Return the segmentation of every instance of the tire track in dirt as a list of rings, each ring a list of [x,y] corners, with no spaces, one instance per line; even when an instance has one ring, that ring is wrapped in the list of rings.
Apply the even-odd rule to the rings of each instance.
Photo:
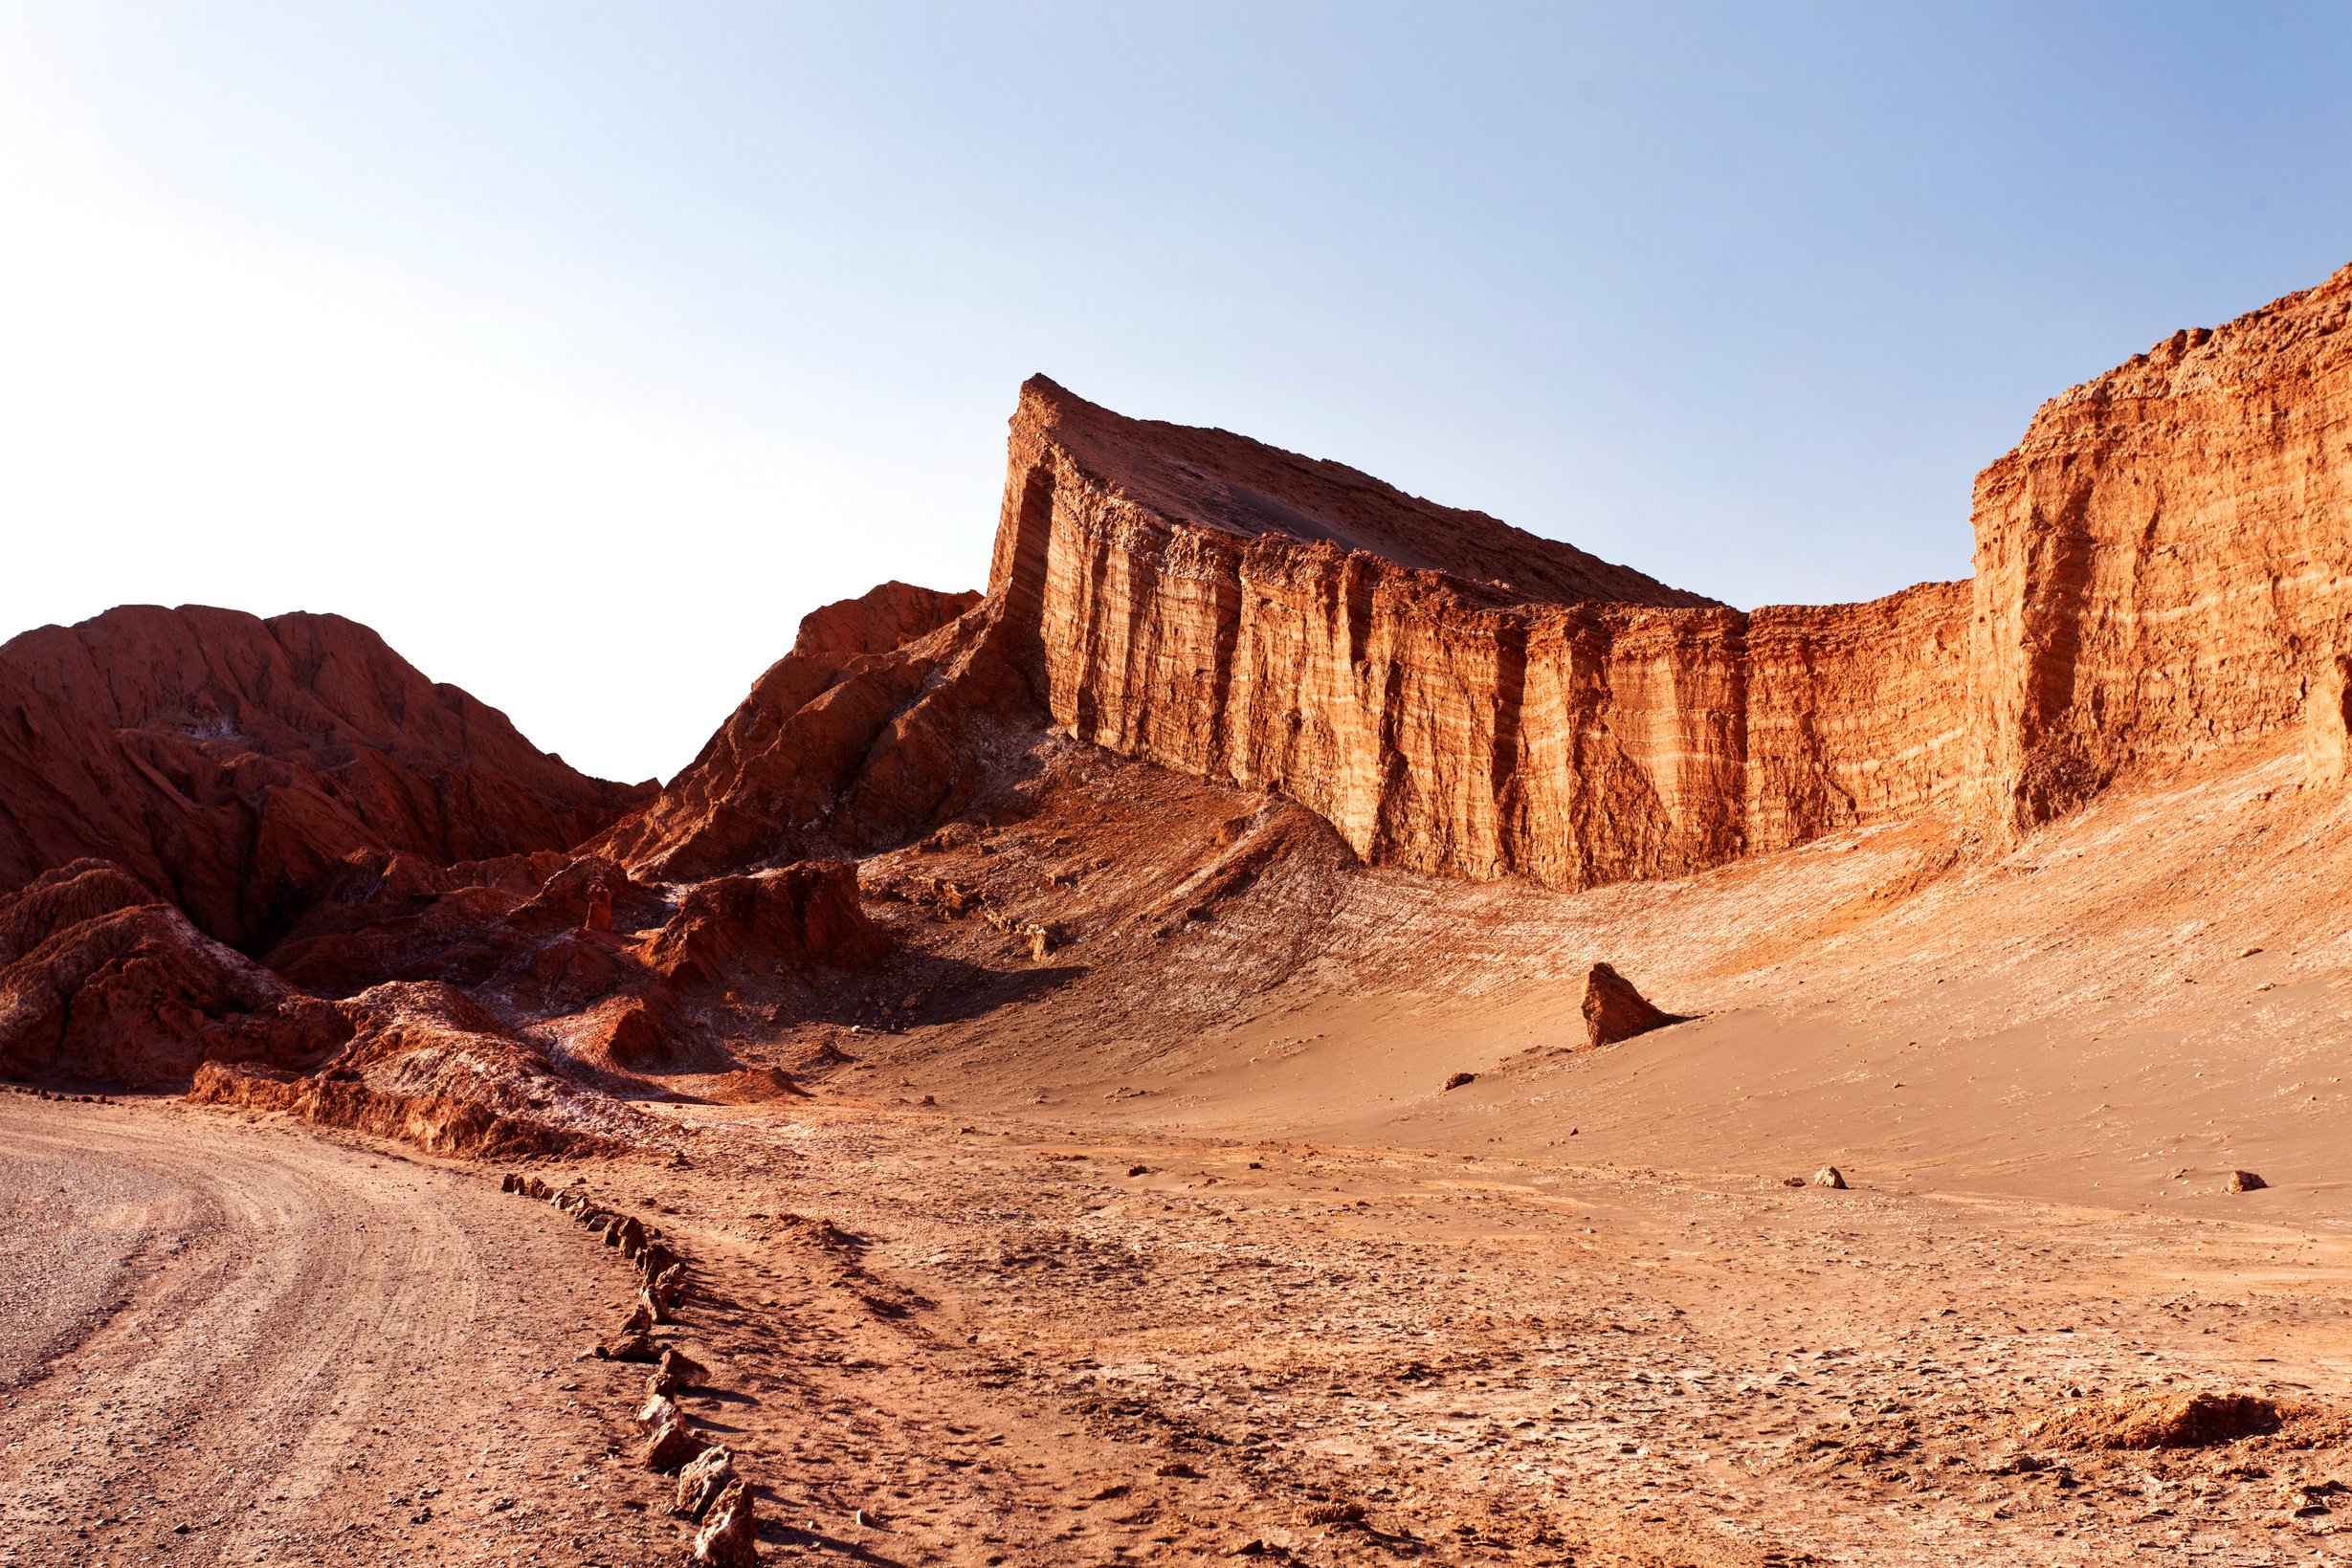
[[[0,1102],[0,1212],[11,1220],[7,1260],[35,1284],[0,1317],[0,1364],[19,1373],[0,1402],[0,1562],[78,1562],[160,1554],[173,1563],[516,1560],[581,1564],[640,1562],[676,1550],[676,1530],[659,1516],[652,1479],[625,1469],[606,1370],[572,1363],[582,1327],[611,1309],[622,1286],[556,1217],[519,1213],[480,1178],[168,1105],[97,1106]]]

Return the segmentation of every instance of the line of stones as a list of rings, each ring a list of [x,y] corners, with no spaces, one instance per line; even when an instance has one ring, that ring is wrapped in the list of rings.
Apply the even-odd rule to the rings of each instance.
[[[727,1448],[702,1440],[676,1401],[680,1390],[705,1384],[708,1370],[677,1348],[655,1339],[653,1329],[677,1322],[674,1311],[689,1291],[685,1261],[638,1218],[599,1204],[578,1188],[555,1189],[536,1176],[507,1173],[500,1190],[548,1203],[592,1230],[632,1263],[639,1283],[636,1304],[615,1335],[595,1347],[593,1355],[610,1360],[653,1363],[646,1403],[634,1419],[648,1433],[635,1460],[645,1469],[677,1476],[673,1513],[699,1523],[690,1560],[715,1568],[752,1568],[758,1561],[754,1502],[750,1487],[737,1475]]]

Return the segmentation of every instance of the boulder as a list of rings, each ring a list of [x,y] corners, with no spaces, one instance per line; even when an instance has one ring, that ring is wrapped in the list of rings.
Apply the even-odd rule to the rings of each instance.
[[[673,1264],[646,1281],[644,1289],[656,1306],[664,1311],[674,1308],[684,1296],[685,1285],[683,1265]]]
[[[2243,1193],[2265,1189],[2269,1183],[2258,1174],[2244,1170],[2233,1170],[2225,1182],[2227,1190],[2235,1193]]]
[[[602,1358],[621,1361],[643,1362],[662,1362],[669,1353],[641,1329],[626,1330],[597,1346],[596,1355]]]
[[[663,1350],[658,1357],[659,1371],[672,1379],[677,1387],[700,1387],[709,1373],[707,1368],[673,1346]]]
[[[1581,1006],[1588,1046],[1597,1047],[1612,1044],[1685,1020],[1655,1007],[1608,963],[1593,963],[1586,977]]]
[[[1848,1184],[1840,1170],[1832,1165],[1825,1165],[1814,1173],[1811,1182],[1812,1185],[1837,1190],[1847,1190]]]

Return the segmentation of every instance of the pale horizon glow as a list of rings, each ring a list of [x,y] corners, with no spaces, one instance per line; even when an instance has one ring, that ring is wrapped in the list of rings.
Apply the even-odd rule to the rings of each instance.
[[[1738,604],[1862,599],[1968,571],[1968,483],[2048,397],[2186,325],[2211,325],[2352,260],[2349,14],[2317,5],[2246,16],[2156,7],[1994,7],[1930,20],[1853,7],[1603,9],[1348,6],[699,8],[545,5],[0,3],[0,638],[134,602],[333,611],[368,624],[430,676],[464,687],[585,771],[630,780],[676,773],[815,607],[894,577],[945,589],[983,585],[1014,388],[1034,370],[1125,413],[1214,425],[1342,462]]]

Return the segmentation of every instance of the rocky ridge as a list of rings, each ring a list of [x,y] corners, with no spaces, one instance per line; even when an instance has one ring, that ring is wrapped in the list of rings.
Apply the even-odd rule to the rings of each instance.
[[[1936,814],[2023,829],[2082,801],[2129,768],[2178,762],[2296,724],[2337,694],[2331,732],[2341,754],[2344,585],[2324,563],[2341,541],[2352,447],[2341,438],[2352,393],[2352,269],[2217,329],[2186,332],[2044,407],[2020,445],[1976,482],[1977,576],[1858,605],[1727,609],[1482,519],[1411,500],[1359,475],[1225,434],[1121,418],[1038,377],[1024,386],[1016,413],[989,594],[1055,727],[1076,739],[1213,781],[1287,794],[1327,817],[1363,857],[1441,875],[1531,875],[1563,888],[1675,874],[1866,824]]]
[[[296,613],[268,618],[203,607],[124,606],[76,626],[38,628],[0,645],[0,891],[18,888],[42,872],[89,856],[110,860],[178,905],[207,934],[250,953],[276,937],[309,889],[355,850],[397,850],[443,863],[569,848],[651,796],[652,785],[626,786],[588,778],[530,745],[502,715],[455,687],[433,683],[368,629],[336,615]]]

